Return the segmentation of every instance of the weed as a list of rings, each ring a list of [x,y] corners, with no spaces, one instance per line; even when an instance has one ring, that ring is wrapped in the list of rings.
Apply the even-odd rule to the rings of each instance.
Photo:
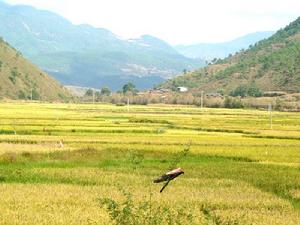
[[[123,191],[121,192],[125,198],[124,202],[119,202],[110,198],[100,199],[101,206],[105,208],[114,224],[119,225],[145,225],[143,224],[151,225],[174,224],[180,225],[187,224],[197,224],[192,220],[194,219],[192,214],[186,210],[182,208],[175,210],[173,210],[166,206],[153,206],[153,203],[151,201],[151,193],[149,198],[150,199],[138,202],[134,202],[132,196],[129,192]]]

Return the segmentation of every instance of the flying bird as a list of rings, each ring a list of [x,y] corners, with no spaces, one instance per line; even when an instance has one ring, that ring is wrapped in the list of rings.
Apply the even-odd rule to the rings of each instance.
[[[178,168],[168,172],[160,177],[159,177],[152,182],[156,183],[160,183],[163,182],[167,181],[166,182],[160,191],[161,194],[163,191],[169,183],[169,182],[182,174],[184,174],[184,171],[180,168]]]

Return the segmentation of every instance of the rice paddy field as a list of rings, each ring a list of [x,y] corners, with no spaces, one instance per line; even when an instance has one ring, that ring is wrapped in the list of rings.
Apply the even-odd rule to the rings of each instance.
[[[6,225],[19,224],[171,224],[262,224],[295,225],[300,224],[300,113],[273,112],[273,125],[271,130],[268,112],[251,110],[205,109],[182,106],[154,105],[123,107],[110,105],[20,103],[0,103],[0,224]],[[172,181],[163,193],[158,193],[163,184],[154,184],[153,179],[175,167],[181,167],[186,173]]]

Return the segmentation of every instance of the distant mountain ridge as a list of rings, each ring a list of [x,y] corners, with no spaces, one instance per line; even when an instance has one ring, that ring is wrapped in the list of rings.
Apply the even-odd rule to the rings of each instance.
[[[27,60],[23,58],[22,54],[14,49],[10,46],[0,37],[0,98],[13,99],[34,100],[59,101],[64,101],[69,99],[71,95],[65,88],[56,81]]]
[[[246,88],[257,88],[263,91],[273,91],[300,92],[300,17],[284,28],[279,30],[269,38],[261,41],[255,44],[247,50],[241,51],[234,55],[218,61],[212,65],[203,68],[172,79],[161,85],[173,89],[179,86],[186,86],[196,93],[201,91],[212,92],[218,92],[228,94],[235,90]]]
[[[251,45],[255,44],[255,43],[264,39],[268,38],[276,32],[270,31],[266,31],[264,32],[257,32],[249,34],[231,41],[220,43],[204,43],[192,45],[179,45],[174,47],[177,51],[187,57],[194,58],[198,58],[209,61],[215,58],[222,59],[226,57],[230,54],[234,54],[242,49],[247,49]]]
[[[148,88],[164,80],[178,74],[184,70],[190,70],[198,68],[204,65],[204,62],[198,60],[190,59],[181,55],[171,46],[165,42],[149,35],[145,35],[137,39],[123,40],[108,30],[100,28],[95,28],[89,25],[74,25],[70,22],[57,14],[43,10],[38,10],[32,7],[20,5],[12,6],[0,1],[0,34],[13,46],[20,51],[28,58],[62,82],[69,85],[88,86],[99,88],[102,86],[109,86],[114,90],[119,89],[124,82],[132,81],[136,83],[139,88]]]

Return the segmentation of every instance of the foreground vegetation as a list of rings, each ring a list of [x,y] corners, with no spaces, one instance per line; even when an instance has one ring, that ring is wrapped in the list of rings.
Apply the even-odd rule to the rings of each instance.
[[[19,103],[0,103],[0,110],[0,203],[0,224],[188,224],[300,224],[300,113],[273,112],[273,127],[270,128],[268,112],[251,110],[203,109],[187,107],[159,105],[122,107],[107,105],[94,105]],[[181,166],[186,173],[171,183],[162,194],[158,193],[161,187],[152,183],[153,179],[174,166]],[[189,154],[182,156],[182,152],[187,149]]]

